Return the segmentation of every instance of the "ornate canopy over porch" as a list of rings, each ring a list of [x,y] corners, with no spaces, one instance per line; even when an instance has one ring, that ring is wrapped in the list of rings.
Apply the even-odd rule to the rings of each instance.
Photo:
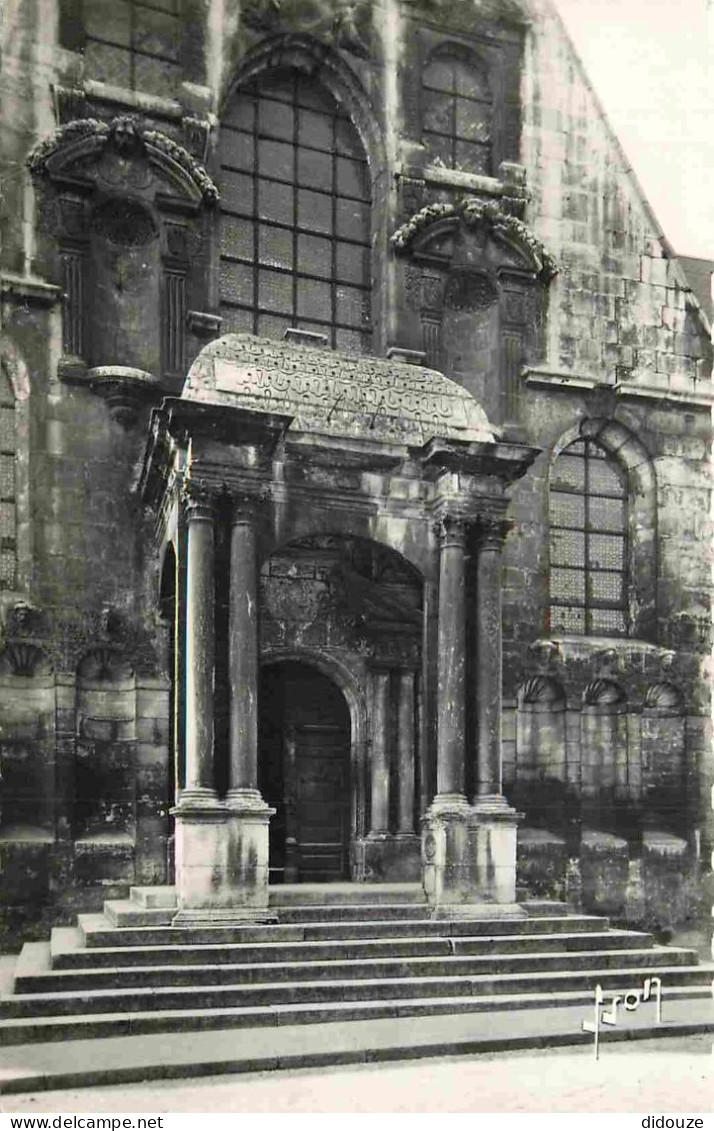
[[[369,881],[422,877],[436,912],[475,914],[482,903],[505,912],[515,904],[515,814],[502,796],[500,771],[501,661],[501,549],[507,533],[507,486],[526,471],[538,450],[498,440],[482,408],[466,390],[437,372],[401,361],[347,356],[305,344],[273,343],[246,335],[229,335],[205,347],[191,368],[180,398],[168,398],[153,415],[141,479],[142,498],[156,510],[159,550],[172,544],[177,563],[177,762],[176,851],[179,922],[264,917],[267,913],[270,808],[259,791],[259,674],[261,662],[302,661],[322,670],[343,692],[351,715],[349,876]],[[299,868],[299,850],[289,868]]]

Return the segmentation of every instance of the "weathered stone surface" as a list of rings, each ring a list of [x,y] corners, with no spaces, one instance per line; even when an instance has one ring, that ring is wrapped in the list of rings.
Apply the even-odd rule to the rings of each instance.
[[[519,847],[519,884],[603,910],[670,927],[694,910],[714,837],[708,655],[711,650],[711,349],[708,320],[623,159],[550,0],[467,0],[377,5],[248,3],[215,28],[196,2],[185,20],[151,27],[141,64],[117,46],[110,75],[90,3],[85,19],[42,19],[36,0],[17,0],[2,26],[0,257],[0,853],[3,938],[124,893],[129,882],[164,883],[173,877],[172,809],[188,781],[221,820],[176,831],[188,899],[210,904],[213,869],[218,915],[261,906],[268,869],[269,826],[224,806],[229,789],[257,789],[262,763],[255,722],[260,664],[301,664],[331,680],[349,718],[346,867],[371,880],[414,874],[414,832],[440,789],[460,795],[436,822],[441,862],[425,869],[434,900],[510,899],[516,832],[465,811],[461,801],[502,789],[526,819]],[[551,631],[550,492],[559,453],[582,437],[597,443],[626,481],[626,638]],[[453,75],[468,76],[484,96],[467,111],[471,140],[459,150],[442,135],[424,79],[443,75],[448,106]],[[488,569],[470,537],[441,556],[433,523],[448,514],[454,523],[509,519],[514,529]],[[181,487],[208,491],[215,510],[213,562],[188,534]],[[231,551],[228,494],[252,505],[256,578]],[[277,73],[301,79],[295,105],[272,85]],[[201,600],[186,573],[192,557],[204,558]],[[134,490],[148,431],[146,475]],[[222,124],[208,114],[221,88]],[[222,324],[231,334],[206,346]],[[299,187],[281,184],[298,167]]]
[[[490,441],[494,437],[482,408],[462,387],[435,371],[390,360],[348,358],[310,347],[266,341],[246,335],[227,335],[203,349],[189,371],[183,394],[186,400],[229,405],[266,413],[279,413],[291,417],[290,429],[334,436],[359,437],[421,445],[436,435],[471,441]]]

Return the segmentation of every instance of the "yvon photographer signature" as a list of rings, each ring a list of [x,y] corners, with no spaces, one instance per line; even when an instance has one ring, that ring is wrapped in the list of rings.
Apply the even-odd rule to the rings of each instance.
[[[599,1038],[601,1025],[617,1026],[618,1022],[618,1007],[623,1006],[626,1012],[635,1012],[642,1003],[649,1002],[653,997],[656,1005],[656,1024],[662,1024],[661,1001],[661,981],[659,977],[646,978],[641,989],[631,990],[612,996],[609,1009],[600,1010],[605,1001],[602,988],[598,983],[595,988],[594,1016],[592,1020],[587,1019],[582,1022],[582,1030],[594,1034],[594,1045],[595,1059],[599,1058]]]

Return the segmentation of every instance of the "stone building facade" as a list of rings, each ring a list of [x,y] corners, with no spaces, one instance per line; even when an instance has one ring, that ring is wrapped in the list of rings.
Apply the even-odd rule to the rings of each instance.
[[[0,885],[4,938],[10,942],[137,885],[177,883],[182,921],[260,916],[270,882],[423,880],[436,912],[518,914],[517,893],[568,901],[635,923],[670,928],[696,916],[712,834],[709,718],[711,350],[709,317],[652,214],[549,0],[151,0],[11,0],[3,21],[0,410]]]

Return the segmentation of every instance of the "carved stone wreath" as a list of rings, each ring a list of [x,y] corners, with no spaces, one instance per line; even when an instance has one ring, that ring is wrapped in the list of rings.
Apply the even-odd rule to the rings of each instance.
[[[109,145],[124,156],[145,155],[150,158],[160,154],[174,162],[183,175],[191,181],[205,202],[211,204],[218,202],[219,196],[216,187],[204,169],[185,148],[161,132],[144,126],[140,119],[121,115],[108,123],[92,118],[76,120],[58,128],[52,135],[35,146],[28,156],[27,165],[34,176],[46,174],[52,159],[64,149],[68,150],[78,143],[85,141],[89,151],[98,155]]]
[[[556,262],[540,241],[523,222],[501,210],[497,204],[472,197],[465,197],[459,203],[435,202],[424,207],[394,232],[390,242],[397,253],[407,252],[416,238],[434,224],[446,220],[459,220],[468,228],[486,227],[496,236],[501,236],[519,246],[525,255],[536,262],[538,275],[547,283],[557,272]]]

